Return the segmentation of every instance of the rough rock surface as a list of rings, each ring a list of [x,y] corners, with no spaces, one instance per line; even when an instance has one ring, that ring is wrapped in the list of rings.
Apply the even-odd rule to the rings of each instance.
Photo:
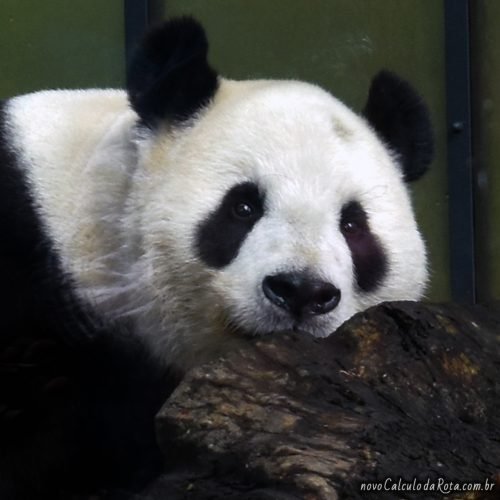
[[[305,335],[285,334],[250,341],[247,348],[231,353],[219,361],[199,368],[190,373],[165,404],[157,419],[158,438],[167,460],[167,472],[144,493],[145,498],[228,499],[255,499],[462,498],[498,498],[494,495],[470,494],[423,489],[428,478],[437,489],[439,480],[448,482],[484,482],[500,472],[500,315],[482,309],[400,302],[381,305],[356,316],[328,339],[315,339]],[[401,478],[406,482],[421,481],[421,491],[395,491],[370,493],[362,490],[362,481],[387,481],[391,487]]]

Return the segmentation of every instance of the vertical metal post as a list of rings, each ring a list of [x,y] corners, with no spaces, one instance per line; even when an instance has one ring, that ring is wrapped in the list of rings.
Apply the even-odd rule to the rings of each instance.
[[[124,0],[125,33],[125,49],[127,66],[129,64],[135,48],[141,37],[147,29],[150,23],[150,4],[149,0]]]
[[[476,296],[474,228],[474,211],[473,198],[474,190],[472,164],[471,100],[470,89],[470,58],[469,7],[468,0],[445,0],[445,36],[448,148],[448,171],[450,246],[451,288],[453,301],[465,303],[474,303]]]

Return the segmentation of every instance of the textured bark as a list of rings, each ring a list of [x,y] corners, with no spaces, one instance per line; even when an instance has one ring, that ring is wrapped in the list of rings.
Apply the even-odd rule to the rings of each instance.
[[[382,305],[356,316],[328,339],[315,339],[305,335],[285,334],[249,341],[248,347],[231,353],[219,361],[199,368],[190,373],[169,399],[158,416],[158,439],[167,459],[167,471],[146,493],[147,498],[191,499],[226,498],[280,499],[443,498],[440,492],[379,492],[371,495],[360,490],[360,481],[384,481],[387,477],[411,481],[443,478],[447,481],[483,482],[500,472],[500,315],[480,309],[401,302]],[[494,498],[456,493],[448,498]]]

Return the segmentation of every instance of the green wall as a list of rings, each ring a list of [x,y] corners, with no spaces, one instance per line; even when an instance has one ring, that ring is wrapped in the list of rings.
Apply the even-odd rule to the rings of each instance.
[[[44,88],[66,88],[112,86],[122,86],[124,79],[125,62],[124,47],[124,17],[122,0],[53,0],[36,2],[32,0],[0,0],[0,98]]]
[[[478,288],[478,299],[482,302],[500,301],[500,169],[498,163],[500,156],[500,31],[498,25],[500,18],[500,2],[496,0],[475,0],[471,25],[473,35],[471,40],[473,109],[474,141],[474,164],[476,176],[476,233],[477,253],[476,257]]]
[[[393,70],[410,80],[429,104],[435,126],[437,145],[437,156],[429,174],[414,186],[414,195],[416,212],[430,252],[432,282],[428,297],[433,300],[450,299],[449,280],[448,222],[446,166],[444,43],[443,2],[416,0],[257,0],[248,1],[208,0],[164,0],[163,15],[167,17],[191,13],[206,25],[211,46],[211,62],[222,74],[234,79],[253,78],[294,78],[315,82],[325,87],[356,110],[362,110],[371,77],[382,68]]]

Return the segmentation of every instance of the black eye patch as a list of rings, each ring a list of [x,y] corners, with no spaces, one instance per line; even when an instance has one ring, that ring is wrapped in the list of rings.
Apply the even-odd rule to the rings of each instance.
[[[341,212],[340,229],[350,249],[355,271],[356,280],[360,289],[366,292],[374,291],[382,281],[387,271],[387,258],[379,240],[370,230],[368,218],[366,213],[360,203],[356,201],[352,201],[344,205]]]
[[[226,193],[218,207],[204,220],[199,225],[196,232],[196,249],[199,256],[204,263],[213,268],[221,268],[227,266],[236,257],[243,242],[248,234],[264,213],[264,198],[257,185],[251,182],[245,182],[234,186]]]

